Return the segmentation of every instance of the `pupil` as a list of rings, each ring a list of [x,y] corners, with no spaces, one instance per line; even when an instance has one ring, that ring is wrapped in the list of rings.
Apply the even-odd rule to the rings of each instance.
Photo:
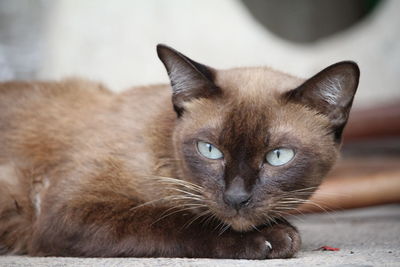
[[[277,158],[281,157],[280,156],[280,152],[281,151],[277,150],[276,151]]]
[[[208,149],[210,153],[212,149],[212,146],[209,144],[208,145]]]

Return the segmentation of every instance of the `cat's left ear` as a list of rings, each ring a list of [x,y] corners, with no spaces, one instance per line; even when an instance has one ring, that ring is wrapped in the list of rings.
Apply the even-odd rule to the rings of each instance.
[[[347,121],[352,104],[358,85],[360,72],[357,64],[350,61],[344,61],[332,65],[321,71],[297,88],[288,92],[286,96],[291,101],[295,101],[306,105],[325,115],[330,119],[333,133],[337,142],[340,142],[343,129]]]
[[[176,113],[181,116],[185,108],[185,103],[197,98],[208,97],[219,93],[220,89],[213,83],[214,74],[214,70],[211,68],[194,61],[177,51],[163,44],[159,44],[157,47],[158,56],[163,63],[168,73],[173,91],[172,100]]]

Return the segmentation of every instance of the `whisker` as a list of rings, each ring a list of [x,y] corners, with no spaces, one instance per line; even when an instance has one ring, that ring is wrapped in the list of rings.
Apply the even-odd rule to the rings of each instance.
[[[151,224],[151,226],[158,222],[159,221],[174,214],[178,213],[183,211],[196,209],[198,207],[192,207],[180,209],[177,210],[166,214],[165,213],[176,208],[177,207],[172,207],[168,209],[166,209],[168,210],[162,213],[166,215],[163,215]]]
[[[201,223],[205,225],[206,226],[207,226],[213,221],[218,218],[216,216],[215,214],[211,212],[205,221],[203,220]]]
[[[272,225],[272,223],[276,223],[276,220],[272,217],[274,216],[271,216],[270,212],[264,212],[261,214],[264,219],[262,220],[265,222],[261,224],[264,225],[268,227],[271,227]]]
[[[193,207],[204,207],[208,208],[208,206],[204,204],[198,203],[185,203],[181,204],[181,206],[185,206],[190,207],[188,206]]]
[[[258,232],[260,232],[260,230],[253,224],[251,224],[252,228]]]
[[[285,210],[293,210],[294,208],[295,207],[281,206],[277,206],[279,207],[275,207],[274,209]]]
[[[217,229],[219,229],[225,225],[225,224],[221,219],[219,222],[215,227],[213,231],[218,231],[216,230],[220,231]]]
[[[138,205],[130,209],[130,211],[131,211],[135,210],[144,206],[147,206],[152,204],[158,202],[169,200],[172,200],[176,197],[174,196],[166,196],[168,197],[164,197],[159,199],[149,201]]]
[[[276,210],[272,210],[274,211],[270,211],[276,213],[279,215],[281,215],[281,217],[286,217],[288,216],[293,217],[298,220],[304,222],[304,219],[299,216],[293,214],[287,213],[289,212],[285,212],[278,210],[280,211]]]
[[[181,189],[175,188],[165,188],[168,189],[173,190],[184,194],[187,195],[192,196],[196,198],[202,199],[202,196],[197,194],[192,193]]]
[[[198,201],[202,201],[202,199],[196,198],[190,196],[180,195],[175,195],[170,198],[165,200],[189,200]]]
[[[208,214],[209,212],[210,214],[210,210],[207,210],[203,212],[194,217],[193,219],[184,224],[182,228],[180,229],[185,229],[189,227],[192,224],[198,219],[203,216]]]
[[[281,200],[277,203],[290,204],[301,204],[305,202],[305,200]]]
[[[219,231],[221,232],[217,235],[220,236],[228,229],[229,229],[230,225],[228,224],[227,223],[223,229],[222,227],[222,231]]]
[[[204,191],[204,188],[196,184],[186,181],[183,180],[170,177],[161,176],[151,175],[146,175],[146,177],[153,179],[158,180],[162,182],[177,184],[188,187],[188,188],[200,190],[202,192],[203,189]]]
[[[319,187],[306,187],[308,188],[303,188],[295,190],[289,191],[287,191],[291,193],[296,192],[300,192],[304,191],[317,189]]]
[[[328,211],[329,208],[327,207],[324,208],[324,207],[317,203],[311,200],[306,200],[305,203],[313,205],[318,208],[325,212],[326,213],[328,213],[334,210],[331,209]]]
[[[164,182],[166,181],[161,181],[161,184],[164,184],[168,186],[176,186],[175,188],[181,187],[191,191],[194,193],[198,193],[202,194],[204,190],[203,188],[199,189],[201,188],[193,187],[192,185],[188,185],[184,183],[174,182],[170,181]],[[171,187],[170,189],[172,189]]]

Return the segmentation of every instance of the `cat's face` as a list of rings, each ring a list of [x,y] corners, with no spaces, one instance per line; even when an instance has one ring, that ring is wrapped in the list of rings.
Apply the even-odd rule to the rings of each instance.
[[[236,230],[249,230],[268,221],[273,217],[284,215],[311,195],[334,163],[338,153],[341,133],[345,124],[358,81],[358,69],[355,64],[347,62],[332,66],[305,82],[294,77],[265,68],[251,68],[216,71],[190,60],[172,49],[162,46],[157,50],[169,73],[174,91],[173,102],[178,118],[173,138],[175,154],[180,163],[181,178],[199,186],[202,202],[211,213]]]

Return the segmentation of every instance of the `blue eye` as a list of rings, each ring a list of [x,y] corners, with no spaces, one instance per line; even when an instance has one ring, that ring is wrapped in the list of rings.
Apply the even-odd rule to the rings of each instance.
[[[287,148],[277,148],[267,153],[266,158],[266,160],[270,165],[275,166],[279,166],[283,165],[287,163],[293,158],[295,154],[293,149]]]
[[[200,154],[205,157],[209,159],[219,159],[223,158],[223,155],[221,151],[213,145],[212,144],[200,141],[198,142],[197,143],[197,147]]]

